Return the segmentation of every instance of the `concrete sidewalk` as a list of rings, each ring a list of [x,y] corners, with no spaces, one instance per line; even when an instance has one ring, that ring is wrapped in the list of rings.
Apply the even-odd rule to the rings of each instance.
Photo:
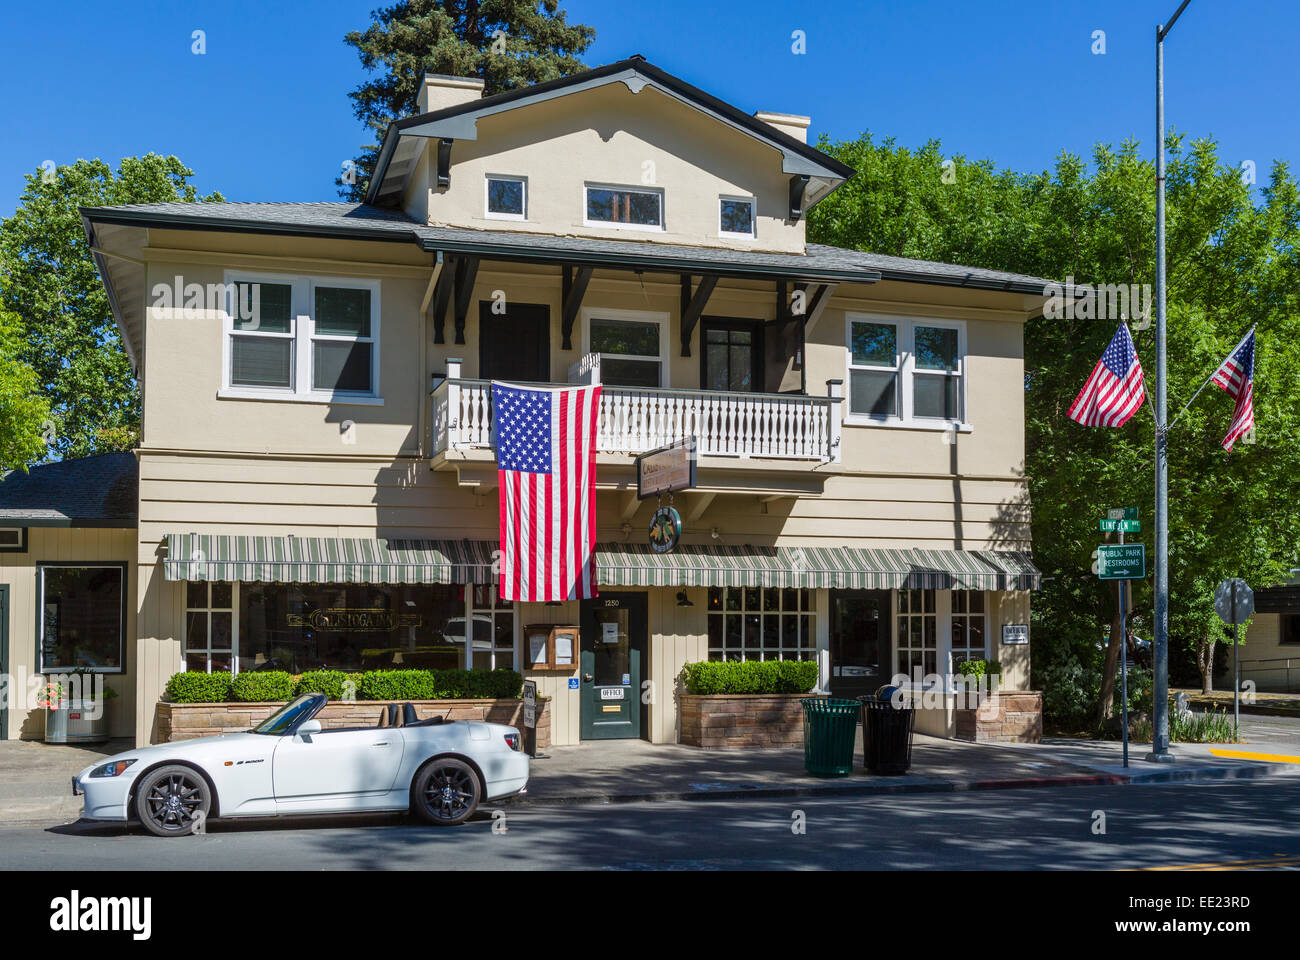
[[[83,798],[72,796],[71,778],[98,759],[129,749],[132,744],[131,740],[119,740],[101,744],[75,745],[55,745],[34,741],[0,741],[0,823],[35,820],[75,820],[79,816]]]
[[[1211,748],[1251,751],[1251,745],[1176,744],[1170,749],[1177,760],[1171,764],[1153,764],[1142,759],[1150,750],[1149,744],[1130,744],[1130,767],[1123,768],[1121,743],[1056,739],[1039,744],[979,744],[915,735],[910,773],[900,776],[875,776],[864,770],[860,729],[855,744],[853,774],[838,778],[817,778],[804,771],[802,748],[707,750],[677,745],[653,745],[637,740],[604,741],[546,750],[546,757],[534,760],[528,793],[507,802],[539,805],[572,803],[794,796],[830,793],[867,794],[1188,781],[1300,774],[1300,765],[1218,758],[1210,753]]]

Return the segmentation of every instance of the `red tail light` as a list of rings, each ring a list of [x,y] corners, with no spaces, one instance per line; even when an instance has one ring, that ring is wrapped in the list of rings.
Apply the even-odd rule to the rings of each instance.
[[[504,734],[504,738],[510,748],[516,751],[520,750],[520,736],[516,733]]]

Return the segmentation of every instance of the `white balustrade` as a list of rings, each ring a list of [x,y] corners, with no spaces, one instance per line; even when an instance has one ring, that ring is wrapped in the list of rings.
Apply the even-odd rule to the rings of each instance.
[[[839,461],[841,383],[831,381],[827,397],[604,386],[597,425],[597,452],[623,452],[637,454],[693,436],[701,455]],[[490,381],[454,379],[449,376],[433,392],[434,451],[490,447],[493,443]],[[581,370],[582,360],[569,372],[572,379],[584,380],[599,373],[598,363]]]

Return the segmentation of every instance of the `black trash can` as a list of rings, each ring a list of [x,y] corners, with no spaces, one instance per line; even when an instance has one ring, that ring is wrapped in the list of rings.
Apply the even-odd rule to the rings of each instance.
[[[909,706],[895,707],[892,698],[878,699],[872,696],[860,697],[864,752],[864,764],[870,772],[882,775],[901,775],[906,773],[910,766],[915,709]]]

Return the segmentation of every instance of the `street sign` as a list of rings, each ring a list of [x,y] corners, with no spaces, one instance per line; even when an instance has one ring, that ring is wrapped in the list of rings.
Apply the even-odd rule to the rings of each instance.
[[[1116,520],[1138,520],[1138,509],[1135,507],[1126,507],[1124,508],[1112,508],[1107,510],[1107,519]]]
[[[1218,586],[1215,593],[1215,609],[1221,619],[1227,624],[1234,626],[1244,623],[1248,620],[1255,609],[1253,591],[1243,580],[1233,578],[1222,581]]]
[[[526,680],[523,686],[523,720],[527,753],[531,756],[536,756],[536,715],[537,685],[535,680]]]
[[[1097,566],[1099,578],[1103,580],[1116,580],[1145,579],[1145,548],[1143,544],[1100,544],[1097,549]]]
[[[696,487],[696,440],[691,437],[640,455],[635,458],[638,499],[643,500],[652,497]]]
[[[1099,520],[1099,528],[1101,532],[1124,532],[1129,533],[1141,531],[1140,521],[1133,519],[1112,519],[1108,518]]]

